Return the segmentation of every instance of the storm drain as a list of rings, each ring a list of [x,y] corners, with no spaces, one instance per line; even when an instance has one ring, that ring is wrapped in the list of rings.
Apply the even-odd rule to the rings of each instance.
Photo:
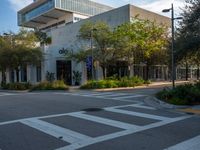
[[[99,108],[85,108],[87,109],[83,109],[82,111],[89,112],[94,112],[103,111],[105,109]]]

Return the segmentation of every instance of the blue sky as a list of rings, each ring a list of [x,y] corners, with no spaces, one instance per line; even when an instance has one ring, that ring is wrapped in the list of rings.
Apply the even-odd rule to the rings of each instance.
[[[0,7],[1,5],[0,14],[0,21],[1,19],[0,26],[0,34],[4,33],[5,32],[12,31],[16,32],[18,31],[17,20],[17,11],[27,5],[33,1],[34,0],[0,0]],[[113,6],[114,7],[118,7],[124,5],[128,3],[131,3],[135,5],[161,14],[160,12],[165,8],[169,8],[171,3],[174,3],[176,10],[177,14],[180,12],[179,7],[183,7],[184,5],[184,0],[92,0],[94,1],[102,3]],[[164,15],[168,15],[170,14],[166,14]]]

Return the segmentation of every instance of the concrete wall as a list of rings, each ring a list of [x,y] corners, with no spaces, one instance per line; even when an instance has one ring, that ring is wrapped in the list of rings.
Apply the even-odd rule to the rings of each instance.
[[[169,18],[155,13],[141,8],[131,5],[129,5],[130,9],[130,18],[134,18],[135,16],[139,15],[138,18],[141,19],[147,20],[147,19],[151,21],[155,21],[160,24],[163,24],[169,27],[171,26],[171,19]]]

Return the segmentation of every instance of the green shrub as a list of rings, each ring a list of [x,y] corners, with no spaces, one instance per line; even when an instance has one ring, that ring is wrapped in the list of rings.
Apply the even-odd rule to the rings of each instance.
[[[8,90],[27,90],[31,88],[33,86],[29,83],[10,83],[2,85],[2,88]]]
[[[165,89],[161,91],[156,94],[157,98],[158,98],[167,102],[178,105],[187,105],[200,104],[200,88],[199,83],[194,83],[196,84],[190,84],[180,85],[173,89]]]
[[[134,77],[130,77],[132,78],[125,77],[118,79],[115,77],[111,77],[104,80],[94,81],[89,81],[85,84],[81,86],[81,89],[93,89],[97,88],[95,89],[109,88],[126,87],[133,87],[145,84],[145,81],[141,78],[136,76]]]
[[[31,89],[34,90],[67,90],[70,88],[63,82],[65,81],[58,80],[56,81],[50,82],[46,81],[42,82],[37,85],[36,85]]]

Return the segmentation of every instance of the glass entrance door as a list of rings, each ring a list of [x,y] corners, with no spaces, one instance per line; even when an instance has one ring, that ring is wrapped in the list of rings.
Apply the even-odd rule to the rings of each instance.
[[[71,61],[59,60],[56,62],[57,66],[57,80],[64,80],[64,81],[67,85],[71,85],[72,83],[71,67]]]

